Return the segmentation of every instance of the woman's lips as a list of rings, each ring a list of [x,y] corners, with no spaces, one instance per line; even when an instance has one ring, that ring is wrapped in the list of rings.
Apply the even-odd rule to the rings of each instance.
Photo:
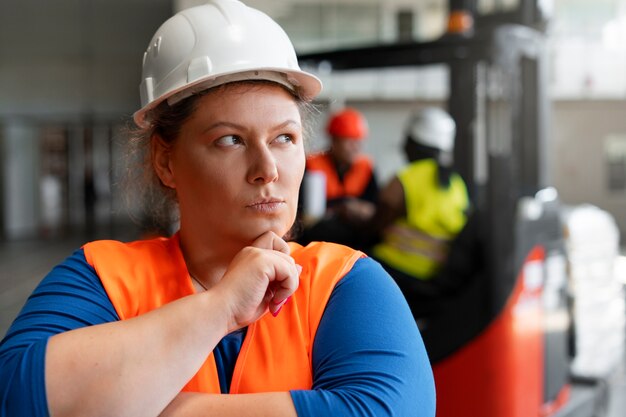
[[[247,206],[247,208],[261,213],[265,213],[269,214],[277,212],[281,210],[286,204],[284,200],[276,199],[268,199],[266,200],[261,200],[253,203]]]

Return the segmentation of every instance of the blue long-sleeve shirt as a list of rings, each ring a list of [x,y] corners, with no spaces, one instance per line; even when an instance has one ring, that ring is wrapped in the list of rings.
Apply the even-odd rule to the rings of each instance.
[[[412,315],[399,289],[379,264],[368,257],[358,260],[351,270],[336,286],[327,305],[315,338],[313,353],[313,390],[292,390],[291,395],[299,417],[326,415],[351,416],[398,416],[431,417],[435,415],[435,393],[432,373],[425,349]],[[95,271],[86,261],[83,250],[79,250],[49,273],[34,291],[0,344],[0,417],[27,416],[31,417],[48,416],[44,371],[45,350],[49,336],[73,329],[115,321],[119,318]],[[245,332],[237,332],[224,338],[214,351],[222,391],[226,393]]]

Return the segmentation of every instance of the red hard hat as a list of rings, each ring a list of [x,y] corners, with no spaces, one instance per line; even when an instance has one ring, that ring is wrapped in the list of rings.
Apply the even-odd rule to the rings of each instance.
[[[352,108],[346,108],[336,113],[331,117],[327,127],[327,131],[330,136],[347,139],[360,140],[364,139],[368,134],[368,126],[365,117],[358,111]]]

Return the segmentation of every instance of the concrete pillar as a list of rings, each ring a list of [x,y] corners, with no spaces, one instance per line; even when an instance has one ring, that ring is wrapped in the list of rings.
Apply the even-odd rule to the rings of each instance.
[[[0,137],[3,142],[3,151],[0,155],[3,159],[0,164],[2,185],[0,189],[3,193],[1,201],[3,206],[0,212],[3,216],[2,221],[4,234],[7,239],[29,238],[36,237],[38,232],[38,200],[39,186],[38,182],[39,174],[38,157],[39,153],[38,142],[38,127],[19,121],[9,121],[2,124]]]

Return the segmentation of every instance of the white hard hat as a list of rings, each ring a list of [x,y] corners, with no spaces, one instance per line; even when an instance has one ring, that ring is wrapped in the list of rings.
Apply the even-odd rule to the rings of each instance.
[[[142,81],[140,85],[141,107],[134,115],[134,120],[140,126],[148,126],[147,113],[166,99],[172,104],[205,89],[230,82],[245,80],[267,80],[277,82],[297,92],[307,100],[312,100],[322,89],[321,81],[313,75],[300,70],[293,45],[283,29],[267,15],[236,0],[210,0],[205,4],[183,10],[164,22],[154,35],[143,57]]]
[[[456,124],[450,115],[445,111],[439,108],[433,107],[428,107],[415,112],[410,118],[406,133],[414,142],[431,147],[436,148],[444,152],[449,152],[453,149],[456,130]]]

